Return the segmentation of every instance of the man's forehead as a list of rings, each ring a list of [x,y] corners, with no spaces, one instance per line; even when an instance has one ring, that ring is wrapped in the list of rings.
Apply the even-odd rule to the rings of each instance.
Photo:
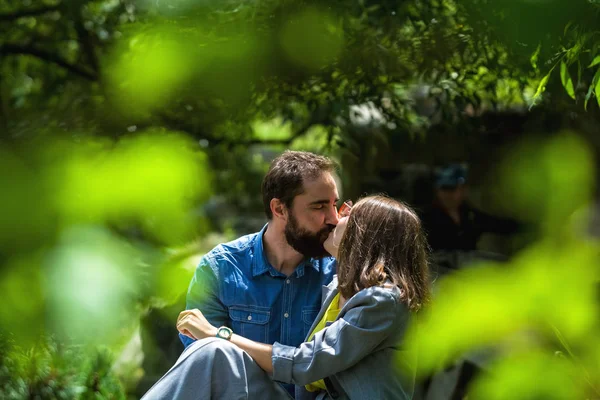
[[[323,173],[317,178],[305,180],[303,184],[303,197],[310,202],[319,201],[334,201],[338,199],[338,192],[336,183],[331,174],[327,173]]]

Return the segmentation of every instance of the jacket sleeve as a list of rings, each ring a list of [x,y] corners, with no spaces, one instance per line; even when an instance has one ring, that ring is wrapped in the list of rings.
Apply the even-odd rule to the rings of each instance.
[[[229,326],[228,312],[227,309],[220,300],[219,295],[219,286],[217,277],[211,265],[211,260],[205,255],[201,260],[190,283],[186,299],[186,309],[199,309],[210,323],[214,326]],[[180,339],[186,348],[195,341],[185,335],[179,334]]]
[[[288,346],[275,342],[272,355],[273,367],[273,379],[280,382],[304,385],[326,377],[351,367],[373,351],[392,332],[397,312],[396,300],[390,292],[369,288],[359,302],[350,309],[344,315],[322,331],[316,333],[311,342],[303,342],[299,347]]]

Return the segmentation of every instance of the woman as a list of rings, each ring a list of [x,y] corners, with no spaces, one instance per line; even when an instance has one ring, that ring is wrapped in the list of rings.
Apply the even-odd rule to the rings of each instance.
[[[411,312],[417,312],[429,299],[427,246],[417,214],[404,204],[384,196],[373,196],[362,199],[351,209],[349,217],[342,219],[325,243],[325,249],[338,259],[338,276],[327,288],[322,306],[307,341],[295,348],[277,343],[270,345],[255,342],[230,332],[225,337],[252,357],[256,363],[276,381],[306,386],[304,397],[323,399],[333,398],[346,399],[412,399],[413,377],[407,377],[406,368],[399,368],[400,364],[410,365],[410,357],[402,348],[402,341]],[[210,326],[199,310],[188,310],[181,313],[176,326],[180,332],[195,339],[222,336],[218,327]]]

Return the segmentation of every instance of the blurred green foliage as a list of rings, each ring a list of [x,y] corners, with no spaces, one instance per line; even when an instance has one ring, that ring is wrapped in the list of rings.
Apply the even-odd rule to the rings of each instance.
[[[487,131],[472,121],[488,112],[537,109],[595,123],[600,110],[599,2],[595,1],[385,0],[323,1],[309,0],[222,1],[80,0],[0,0],[0,185],[7,195],[0,196],[0,290],[6,302],[0,311],[0,333],[11,333],[19,343],[0,363],[0,397],[83,398],[122,398],[110,373],[92,375],[89,370],[107,371],[110,356],[93,350],[99,343],[121,352],[150,306],[170,306],[165,321],[177,310],[197,257],[212,245],[261,223],[260,181],[272,157],[286,147],[328,153],[342,162],[342,182],[350,197],[362,193],[357,178],[373,171],[387,149],[400,146],[408,160],[425,144],[428,153],[449,145],[427,140],[430,132],[459,132],[454,138],[469,144],[468,132],[486,138]],[[427,350],[420,366],[423,375],[475,347],[501,344],[507,352],[472,389],[476,398],[575,398],[578,393],[596,393],[600,347],[595,338],[595,246],[579,232],[595,189],[595,151],[579,136],[565,133],[550,140],[525,139],[498,168],[498,185],[493,190],[495,203],[510,203],[514,214],[541,227],[545,238],[516,257],[508,266],[486,266],[450,277],[440,285],[436,303],[424,319],[424,333],[414,340]],[[46,340],[50,336],[71,346],[86,346],[74,368],[48,360],[63,357],[63,351]],[[544,371],[551,377],[545,385],[535,385],[535,375]],[[24,357],[36,342],[40,350],[28,365]],[[568,355],[565,359],[553,356],[555,348]],[[206,235],[213,230],[226,232],[220,236]]]
[[[597,384],[600,371],[596,356],[599,350],[596,338],[600,329],[598,322],[598,273],[600,242],[589,235],[588,224],[595,179],[594,163],[587,144],[575,136],[566,133],[552,138],[529,142],[525,146],[537,146],[538,152],[527,151],[528,159],[524,159],[523,148],[517,148],[503,168],[504,181],[511,186],[515,207],[545,228],[540,240],[519,253],[506,265],[483,264],[474,266],[443,278],[437,285],[435,300],[411,331],[409,342],[413,348],[422,349],[417,366],[420,375],[425,376],[441,370],[456,360],[483,350],[491,351],[492,355],[483,364],[484,373],[473,384],[469,398],[480,399],[570,399],[595,398],[600,392]]]
[[[292,124],[293,132],[304,132],[307,125],[320,124],[333,131],[332,139],[344,133],[334,128],[351,123],[348,106],[373,102],[391,124],[390,135],[414,128],[414,117],[428,112],[401,93],[406,89],[423,88],[426,97],[444,112],[459,116],[468,104],[476,110],[503,108],[537,103],[545,86],[566,85],[568,98],[582,93],[587,101],[594,97],[598,66],[597,3],[579,1],[576,7],[558,0],[534,2],[514,1],[500,3],[482,0],[417,2],[367,1],[332,1],[325,6],[315,1],[270,0],[245,4],[233,1],[203,2],[104,1],[34,2],[27,7],[7,2],[1,23],[5,36],[0,45],[7,61],[3,63],[3,113],[13,134],[23,129],[10,123],[13,109],[21,115],[39,112],[40,105],[53,114],[69,116],[66,123],[96,128],[113,135],[122,133],[126,126],[143,124],[185,131],[209,144],[253,142],[248,122],[282,117]],[[79,99],[75,102],[65,102],[66,97]]]
[[[113,361],[111,353],[105,348],[96,348],[89,350],[80,347],[60,345],[57,341],[49,338],[31,348],[24,348],[16,344],[4,335],[0,339],[0,353],[2,360],[0,367],[0,398],[8,400],[18,400],[30,398],[43,399],[87,399],[126,399],[122,385],[112,370]]]
[[[0,258],[0,287],[3,291],[5,304],[0,313],[0,335],[13,337],[17,345],[0,364],[8,378],[5,398],[91,398],[125,398],[118,379],[111,371],[112,361],[111,351],[119,351],[138,326],[140,317],[155,300],[167,295],[167,291],[156,286],[152,278],[166,257],[162,249],[177,246],[207,233],[208,226],[204,216],[192,214],[194,207],[206,201],[212,192],[212,175],[207,167],[207,155],[186,136],[162,130],[147,130],[118,139],[85,136],[75,141],[62,137],[38,138],[2,149],[0,180],[9,189],[0,201]],[[79,353],[80,365],[67,354],[63,364],[46,368],[47,358],[64,357],[44,341],[51,336],[62,346],[85,346]],[[40,357],[23,366],[10,364],[11,360],[28,355],[28,348],[40,350]],[[180,293],[185,291],[186,283],[177,282]],[[101,353],[95,354],[97,346],[109,346]],[[163,278],[179,273],[177,269],[171,269]],[[23,375],[26,368],[32,369],[31,375]]]

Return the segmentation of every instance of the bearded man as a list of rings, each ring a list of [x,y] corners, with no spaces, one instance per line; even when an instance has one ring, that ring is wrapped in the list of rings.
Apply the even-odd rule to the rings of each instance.
[[[271,344],[277,342],[295,347],[303,342],[320,308],[322,288],[331,282],[335,271],[335,262],[322,245],[339,221],[336,205],[339,200],[334,174],[335,164],[328,158],[307,152],[287,151],[273,161],[262,183],[263,203],[268,222],[261,231],[218,246],[203,257],[189,286],[186,309],[199,309],[211,324],[220,328],[219,333],[224,340],[233,332],[254,341]],[[231,347],[224,348],[222,340],[206,339],[196,341],[184,334],[179,335],[186,348],[174,367],[147,393],[144,399],[289,398],[295,395],[294,385],[283,385],[279,393],[253,393],[253,387],[260,388],[259,381],[268,377],[245,352],[232,353]]]

